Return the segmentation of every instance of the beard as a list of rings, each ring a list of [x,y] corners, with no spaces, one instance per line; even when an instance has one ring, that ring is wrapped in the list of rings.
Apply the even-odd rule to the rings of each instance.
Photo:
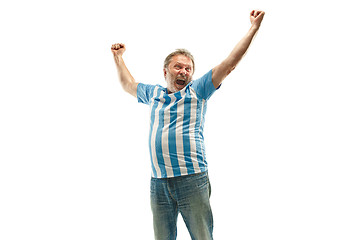
[[[169,90],[172,92],[176,92],[182,90],[187,84],[191,82],[191,76],[179,75],[175,76],[171,74],[170,73],[169,79],[167,79],[168,86],[168,90]]]

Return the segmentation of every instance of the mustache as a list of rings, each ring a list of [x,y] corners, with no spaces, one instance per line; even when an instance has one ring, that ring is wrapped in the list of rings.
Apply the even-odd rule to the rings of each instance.
[[[187,76],[183,74],[179,74],[181,75],[176,76],[175,80],[182,80],[186,81],[190,80],[190,76]]]

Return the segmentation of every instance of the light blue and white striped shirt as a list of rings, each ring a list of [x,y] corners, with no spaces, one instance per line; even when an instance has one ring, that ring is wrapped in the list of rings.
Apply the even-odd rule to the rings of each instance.
[[[150,105],[150,125],[149,144],[152,167],[152,177],[157,178],[167,178],[188,175],[207,171],[207,164],[205,154],[203,131],[207,105],[207,101],[216,90],[212,82],[212,71],[210,71],[199,79],[195,80],[191,82],[179,92],[168,94],[167,89],[159,85],[151,85],[139,83],[137,89],[137,94],[138,102]]]

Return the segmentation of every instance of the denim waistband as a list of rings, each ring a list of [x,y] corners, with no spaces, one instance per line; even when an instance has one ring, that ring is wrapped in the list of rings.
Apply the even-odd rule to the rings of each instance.
[[[151,177],[151,180],[154,181],[171,181],[169,180],[174,181],[181,180],[181,181],[185,180],[189,180],[194,178],[203,177],[201,176],[206,176],[208,175],[208,171],[204,171],[206,172],[202,172],[188,175],[180,176],[169,178],[157,178]]]

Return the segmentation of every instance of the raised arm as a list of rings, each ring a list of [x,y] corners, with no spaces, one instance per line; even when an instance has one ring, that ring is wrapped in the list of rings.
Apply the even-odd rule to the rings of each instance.
[[[112,45],[111,50],[114,56],[115,63],[117,68],[119,80],[124,90],[135,97],[137,97],[137,87],[138,83],[134,80],[133,76],[131,75],[124,62],[122,56],[126,49],[124,44],[120,44],[118,43]]]
[[[250,14],[251,27],[247,34],[240,40],[227,58],[212,70],[212,81],[216,89],[220,85],[227,75],[229,75],[232,70],[234,70],[237,65],[246,53],[260,26],[264,16],[265,12],[261,11],[253,10]]]

